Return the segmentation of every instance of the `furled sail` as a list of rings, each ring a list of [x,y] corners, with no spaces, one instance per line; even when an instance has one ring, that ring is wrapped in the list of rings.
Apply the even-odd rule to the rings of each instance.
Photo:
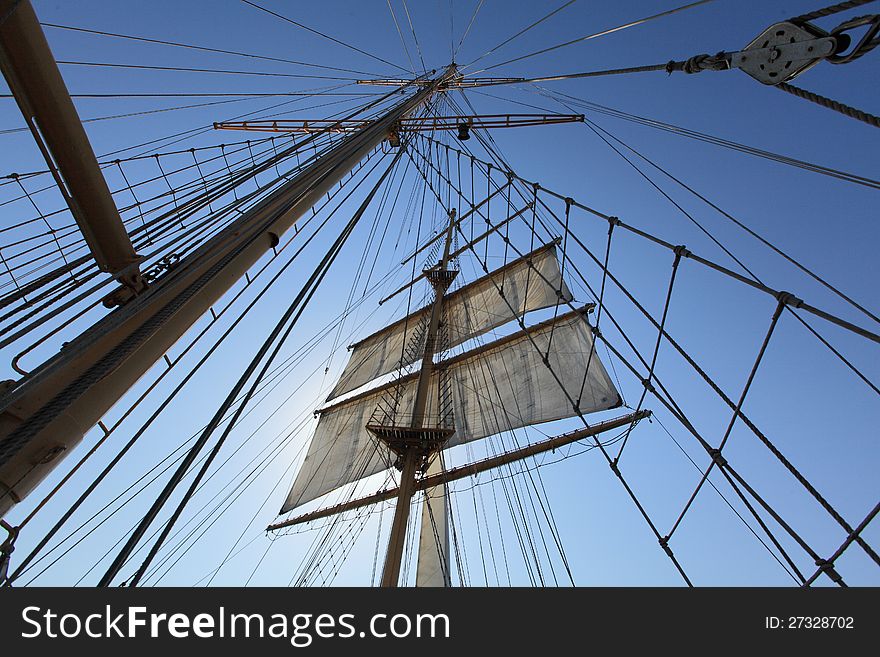
[[[575,416],[574,402],[583,414],[612,408],[620,405],[620,397],[593,347],[592,336],[585,311],[581,309],[564,314],[439,363],[435,370],[426,414],[428,418],[437,413],[440,369],[444,369],[453,390],[451,402],[456,431],[445,446],[450,447],[509,430]],[[393,459],[388,449],[365,428],[374,412],[393,389],[400,390],[396,425],[409,425],[418,376],[410,376],[358,395],[323,409],[316,431],[302,466],[282,509],[284,513],[344,485],[391,467]]]
[[[449,294],[444,301],[449,340],[445,347],[451,348],[487,331],[502,325],[527,312],[553,306],[560,300],[567,303],[572,297],[560,274],[554,242],[549,243]],[[327,399],[331,399],[351,391],[378,377],[415,362],[405,357],[405,347],[426,322],[431,310],[429,305],[409,315],[353,345],[351,356],[337,384]],[[503,289],[504,297],[498,292]]]

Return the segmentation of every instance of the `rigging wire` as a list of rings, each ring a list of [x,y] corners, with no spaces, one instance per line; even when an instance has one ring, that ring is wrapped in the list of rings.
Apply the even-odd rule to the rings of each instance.
[[[492,65],[471,74],[474,75],[516,62],[546,53],[581,42],[604,36],[623,30],[642,25],[654,20],[706,4],[715,0],[698,0],[681,6],[640,19],[626,23],[572,40],[558,44]]]
[[[791,473],[829,514],[845,529],[850,532],[854,531],[840,515],[818,492],[806,479],[757,428],[740,410],[739,416],[758,438]],[[670,336],[664,332],[664,336],[730,408],[735,409],[733,402],[721,390]],[[628,298],[643,315],[650,320],[655,327],[659,328],[659,325],[636,300],[607,269],[607,264],[603,269],[603,276],[607,273],[610,279],[625,293]],[[866,552],[875,562],[880,563],[880,559],[873,550],[864,540],[857,536],[856,540]],[[597,264],[601,263],[578,238],[572,235],[579,246],[586,251]],[[609,224],[624,225],[617,219],[613,217],[605,217]],[[544,191],[562,200],[569,201],[560,195],[545,189]],[[702,439],[688,423],[686,426],[702,443]],[[725,475],[740,496],[741,494],[730,476]],[[760,498],[756,496],[760,503],[773,513]],[[625,337],[620,326],[611,318],[615,325]],[[572,201],[576,205],[584,210],[585,206]],[[630,346],[637,355],[639,353],[631,343]],[[684,417],[679,408],[675,412]],[[777,293],[777,298],[784,298],[781,293]],[[558,218],[553,215],[557,222],[563,225]],[[603,339],[607,346],[611,347],[607,340]],[[790,528],[783,524],[787,531],[791,532]],[[588,212],[595,214],[594,210],[588,210]],[[644,366],[649,365],[642,359]],[[862,375],[861,378],[871,385]],[[671,249],[676,250],[670,245],[666,246]],[[644,237],[648,234],[640,232]],[[709,449],[708,445],[704,445],[705,449]],[[623,361],[632,369],[628,362]],[[596,334],[601,338],[602,334]],[[659,398],[665,403],[665,399]]]
[[[176,509],[129,585],[136,585],[177,519],[230,432],[234,422],[242,411],[302,314],[329,268],[336,258],[376,192],[396,162],[396,157],[355,215],[334,243],[310,278],[279,321],[217,412],[208,427],[183,461],[159,498],[102,579],[99,585],[107,586],[117,573],[125,558],[154,519],[167,497],[180,481],[220,421],[260,362],[268,354],[272,343],[277,340],[277,344],[269,355],[229,424],[220,437]]]
[[[472,65],[488,56],[517,38],[547,20],[553,16],[576,2],[578,0],[567,0],[566,2],[534,22],[528,25],[518,32],[497,45],[491,48],[478,57],[464,65],[461,70],[463,71],[471,67]],[[476,10],[473,16],[476,17]],[[479,5],[482,6],[482,0]],[[477,11],[480,9],[478,5]],[[472,17],[471,23],[474,21]]]
[[[297,96],[314,97],[315,92],[211,92],[169,93],[162,92],[158,93],[71,93],[70,98],[97,99],[140,98],[184,98],[207,97],[251,97],[255,98],[274,97],[293,97]],[[332,96],[336,95],[361,97],[379,95],[379,93],[362,92],[358,93],[344,93],[322,92],[320,96]],[[0,94],[0,98],[14,98],[13,94]],[[335,79],[348,79],[346,78],[331,78]],[[214,148],[217,146],[210,146],[207,148]],[[28,174],[18,174],[23,176]]]
[[[400,70],[412,73],[405,68],[378,56],[312,28],[283,15],[268,9],[249,0],[240,0],[246,4],[296,26],[307,31],[322,37],[337,44],[352,50]]]
[[[664,333],[661,321],[660,332],[658,338],[663,336]],[[734,414],[734,419],[736,419],[737,415],[736,411]],[[447,163],[448,161],[448,149],[447,151]],[[600,305],[600,312],[601,310],[601,303]],[[607,267],[607,261],[606,263],[606,269]],[[848,4],[846,3],[841,3],[844,4]],[[604,277],[604,273],[603,271],[603,275]],[[448,176],[448,171],[447,174]]]
[[[209,352],[203,359],[201,362],[204,362],[210,354],[212,352]],[[258,297],[258,299],[260,295],[261,297],[263,292],[264,293],[268,288],[268,286],[267,285]],[[294,253],[294,258],[300,252],[302,251],[302,247],[295,255]],[[310,240],[311,242],[311,238],[309,238],[309,240],[303,246],[303,248],[307,245]],[[237,294],[236,297],[230,302],[230,306],[232,302],[233,303],[238,296]],[[268,264],[267,262],[266,266],[264,266],[262,270],[259,271],[263,271]],[[136,439],[139,434],[136,434],[134,439],[136,440]],[[56,525],[56,527],[54,531],[53,529],[53,534],[56,529],[57,530],[58,527]],[[234,324],[229,330],[231,331],[234,326]],[[255,300],[254,300],[251,305],[257,301]],[[96,485],[97,484],[97,480],[96,482],[92,482]],[[228,330],[227,333],[223,335],[226,336],[224,335],[228,335]],[[75,508],[70,511],[72,513],[73,510],[75,510]],[[237,324],[237,321],[240,321],[238,320],[237,319],[235,323]],[[197,337],[201,337],[202,334],[201,334]],[[78,502],[81,503],[82,499]],[[184,384],[181,384],[181,388],[182,386]],[[62,523],[63,521],[65,519],[62,519]],[[280,275],[280,274],[281,273],[277,274]],[[241,318],[240,316],[239,320]],[[353,189],[352,192],[354,191]],[[328,202],[329,204],[329,199]],[[332,217],[332,212],[331,215]],[[229,307],[228,305],[227,308]],[[180,389],[179,387],[178,390]],[[121,454],[120,457],[121,459]],[[274,278],[273,280],[275,280]],[[213,351],[212,349],[211,351]],[[350,193],[349,194],[350,196]],[[277,279],[277,276],[276,277]],[[270,282],[271,284],[271,281]],[[242,291],[243,293],[243,290]],[[185,384],[185,381],[184,382]],[[111,466],[112,468],[112,465]],[[78,507],[78,504],[77,505]]]
[[[300,61],[215,48],[182,43],[139,36],[123,34],[44,22],[40,22],[41,26],[84,33],[171,46],[202,51],[284,63],[316,68],[352,73],[360,75],[377,75],[374,73],[326,65],[310,63]]]
[[[734,480],[744,487],[749,493],[788,533],[814,558],[818,559],[818,556],[792,528],[780,518],[776,511],[741,478],[726,461],[724,461],[723,473],[739,496],[743,499],[744,503],[748,505],[748,503],[743,496]],[[690,423],[679,410],[676,414],[675,410],[674,413],[684,425],[699,441],[711,455],[718,453],[708,445],[696,431]],[[793,569],[797,569],[786,555],[782,548],[766,527],[752,507],[749,504],[749,507],[753,514],[777,546],[777,547],[786,557]],[[837,583],[844,585],[839,577],[833,569],[829,569],[826,573]],[[661,545],[669,555],[667,540],[659,535]],[[784,305],[784,298],[780,295],[777,307],[778,307],[780,312]],[[619,352],[612,347],[616,355],[620,358],[630,367],[632,367],[623,357]],[[734,410],[734,421],[739,415],[740,409],[737,406]],[[658,399],[666,405],[673,411],[672,407],[668,405],[664,398],[658,395]],[[600,332],[597,336],[608,344],[609,348],[611,346]],[[612,467],[617,475],[619,471],[612,462]],[[631,492],[623,479],[624,485],[631,494]],[[640,508],[636,500],[636,505]],[[759,357],[757,362],[761,361]],[[657,533],[655,528],[655,534]],[[636,372],[633,368],[635,374]],[[765,344],[766,347],[766,339]]]
[[[737,142],[646,117],[628,113],[569,95],[558,91],[552,90],[536,85],[536,89],[543,95],[560,97],[575,106],[602,114],[700,141],[798,168],[875,189],[880,189],[880,181],[772,152],[760,149]],[[490,93],[474,92],[479,94],[499,98]],[[509,102],[520,103],[509,98]],[[525,104],[535,109],[535,105]]]
[[[457,56],[472,28],[485,0],[479,0],[475,7],[467,26],[458,43],[458,44],[453,52],[452,61],[455,61]]]
[[[426,72],[428,70],[425,64],[419,40],[412,21],[406,0],[401,0],[403,5],[408,24],[416,46],[419,59],[422,65],[422,69]]]
[[[248,71],[224,69],[184,67],[178,66],[166,66],[138,64],[57,60],[57,64],[91,67],[119,68],[137,70],[146,70],[224,74],[303,79],[316,79],[340,81],[346,80],[355,82],[358,78],[348,77],[314,75],[259,71]]]
[[[416,69],[402,32],[392,5],[391,0],[386,0],[392,19],[398,34],[405,54],[410,65],[410,70],[415,71]]]

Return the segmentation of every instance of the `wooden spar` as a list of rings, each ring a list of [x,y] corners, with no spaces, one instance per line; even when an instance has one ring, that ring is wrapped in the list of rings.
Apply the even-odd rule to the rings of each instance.
[[[532,204],[529,204],[523,208],[492,227],[488,230],[451,254],[451,258],[455,258],[463,253],[474,245],[496,232],[505,225],[514,219],[520,216],[526,211],[532,208]],[[425,277],[425,273],[422,273],[409,282],[405,284],[389,295],[379,301],[379,305],[383,304],[400,293],[406,290],[417,282]],[[558,244],[560,240],[558,238],[549,244]],[[521,258],[516,261],[511,261],[510,265],[521,260]]]
[[[437,269],[440,276],[434,287],[435,297],[428,331],[425,343],[412,414],[411,429],[424,429],[425,413],[434,366],[434,357],[437,335],[442,315],[444,297],[452,278],[445,275],[450,258],[450,252],[455,221],[455,210],[451,210],[442,259]],[[417,469],[422,460],[421,449],[411,446],[405,449],[398,496],[381,583],[382,587],[396,587],[398,583],[411,501],[415,490]]]
[[[638,412],[600,422],[590,426],[554,437],[541,442],[476,462],[450,469],[440,474],[424,478],[416,482],[413,493],[471,476],[519,460],[561,447],[581,439],[622,427],[650,416],[651,410],[643,410]],[[272,531],[331,516],[336,514],[393,499],[398,495],[398,488],[393,488],[380,491],[371,495],[323,509],[311,512],[268,526],[266,531]]]
[[[0,0],[0,67],[36,143],[100,270],[116,275],[135,292],[140,292],[144,286],[138,270],[139,257],[133,247],[87,136],[30,2],[26,0]]]
[[[478,129],[510,128],[549,125],[584,121],[584,115],[546,114],[492,114],[490,115],[466,115],[442,116],[407,117],[400,120],[395,128],[400,131],[413,132],[421,131],[432,132],[442,130],[458,130],[462,126]],[[370,122],[363,120],[347,120],[337,121],[321,119],[277,119],[271,120],[214,122],[213,126],[215,130],[237,130],[280,133],[303,133],[307,134],[329,129],[334,132],[343,133],[359,130]]]

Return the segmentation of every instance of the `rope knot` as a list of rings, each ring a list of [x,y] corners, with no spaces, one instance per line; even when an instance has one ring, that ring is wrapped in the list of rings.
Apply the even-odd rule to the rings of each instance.
[[[601,330],[600,330],[598,326],[591,326],[591,331],[593,335],[597,338],[601,338],[602,336]]]
[[[789,305],[795,308],[800,308],[804,302],[793,294],[785,291],[781,291],[776,294],[776,297],[780,304]]]
[[[656,392],[655,388],[651,383],[650,378],[646,378],[641,381],[642,384],[646,390],[652,393]]]
[[[820,571],[826,573],[833,582],[838,583],[842,582],[842,578],[835,569],[832,561],[819,558],[814,562]]]
[[[687,74],[694,74],[699,73],[705,70],[710,70],[717,71],[729,69],[729,61],[726,54],[722,51],[715,55],[703,54],[696,55],[688,59],[681,63],[681,70]],[[670,64],[676,65],[672,70],[677,70],[677,62],[670,62],[667,66],[667,71],[672,72],[669,70]]]
[[[673,250],[674,254],[679,258],[686,258],[690,256],[691,252],[683,245],[676,245]]]
[[[728,461],[724,458],[719,449],[712,449],[709,453],[714,463],[718,465],[719,467],[723,467],[727,465]]]

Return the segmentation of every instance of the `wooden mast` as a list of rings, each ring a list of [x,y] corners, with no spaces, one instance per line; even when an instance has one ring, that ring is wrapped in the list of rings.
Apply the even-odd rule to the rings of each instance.
[[[441,318],[444,296],[456,273],[448,271],[453,230],[455,225],[455,209],[449,212],[449,225],[447,229],[443,255],[439,265],[425,272],[435,291],[435,296],[423,354],[410,426],[405,439],[396,445],[392,443],[400,438],[399,431],[390,436],[389,428],[369,427],[373,432],[386,441],[402,460],[402,470],[397,501],[381,583],[382,587],[397,587],[411,502],[415,490],[417,470],[431,452],[436,451],[437,429],[425,427],[425,413],[434,365],[433,357]],[[441,432],[443,443],[452,433]]]

